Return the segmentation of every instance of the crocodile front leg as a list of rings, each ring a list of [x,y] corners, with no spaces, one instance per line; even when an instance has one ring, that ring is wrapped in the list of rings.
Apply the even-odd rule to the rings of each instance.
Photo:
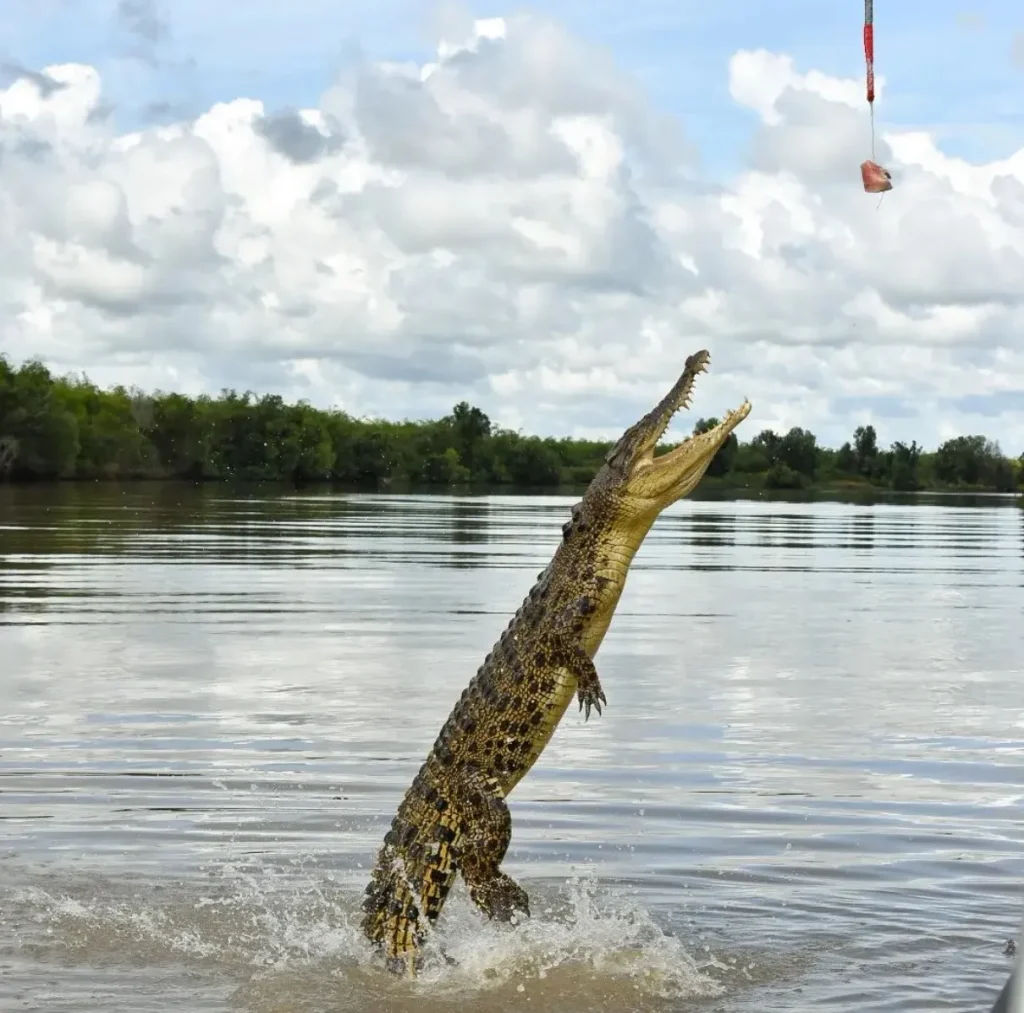
[[[487,776],[475,768],[469,768],[462,784],[458,806],[464,831],[460,844],[460,869],[473,901],[492,919],[507,922],[518,912],[529,915],[528,897],[524,889],[499,868],[511,840],[511,815],[500,786],[495,778]]]
[[[571,673],[577,684],[577,696],[580,711],[584,711],[585,721],[588,720],[592,707],[600,715],[602,711],[602,704],[608,704],[595,667],[592,660],[580,646],[574,644],[560,653],[557,660]]]

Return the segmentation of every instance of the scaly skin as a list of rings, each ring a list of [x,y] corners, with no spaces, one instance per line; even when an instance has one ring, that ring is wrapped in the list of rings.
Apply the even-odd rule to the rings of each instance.
[[[499,868],[511,839],[511,817],[505,798],[538,759],[575,694],[586,719],[606,701],[593,661],[621,596],[632,559],[659,513],[695,488],[718,449],[751,409],[747,401],[711,431],[691,438],[669,453],[654,459],[653,452],[676,410],[688,406],[695,378],[709,363],[707,351],[689,357],[683,374],[659,405],[624,434],[565,523],[561,545],[460,698],[401,803],[382,846],[364,900],[363,932],[382,949],[390,970],[415,974],[426,927],[435,921],[459,870],[475,903],[492,918],[509,921],[515,913],[530,914],[527,893]]]

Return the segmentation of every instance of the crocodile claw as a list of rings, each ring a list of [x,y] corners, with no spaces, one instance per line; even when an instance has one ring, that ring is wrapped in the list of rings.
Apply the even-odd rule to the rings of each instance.
[[[589,720],[591,709],[594,708],[599,716],[602,712],[602,703],[606,705],[607,701],[603,691],[599,688],[595,691],[591,690],[585,691],[582,689],[578,690],[579,709],[584,712],[584,721]]]

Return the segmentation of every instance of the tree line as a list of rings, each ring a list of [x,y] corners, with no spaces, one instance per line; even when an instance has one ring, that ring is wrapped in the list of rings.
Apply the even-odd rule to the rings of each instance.
[[[358,419],[341,410],[320,410],[304,402],[288,404],[281,397],[226,390],[216,397],[98,387],[84,377],[55,376],[38,360],[15,367],[0,355],[0,478],[12,481],[72,479],[156,479],[328,482],[365,487],[400,484],[444,487],[467,484],[532,488],[586,484],[601,465],[611,442],[529,436],[495,426],[483,411],[462,401],[441,419],[415,422]],[[1024,457],[1007,458],[996,443],[979,434],[948,439],[932,453],[898,441],[883,450],[873,426],[860,426],[839,449],[821,447],[814,434],[797,426],[782,434],[765,428],[746,443],[731,435],[707,470],[712,482],[770,489],[801,489],[819,485],[880,487],[904,492],[924,489],[1019,490],[1024,482]],[[715,426],[716,419],[700,419],[695,432]]]

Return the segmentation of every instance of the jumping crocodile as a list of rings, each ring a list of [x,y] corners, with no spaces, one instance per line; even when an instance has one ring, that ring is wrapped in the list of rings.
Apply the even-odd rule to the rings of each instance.
[[[688,407],[695,380],[710,364],[707,350],[689,356],[682,375],[660,403],[620,437],[562,529],[562,543],[456,704],[402,802],[381,846],[363,904],[362,932],[383,952],[389,970],[412,975],[417,972],[427,928],[435,922],[459,870],[475,903],[491,918],[510,922],[517,913],[529,916],[527,892],[499,868],[511,840],[511,815],[505,799],[539,757],[575,694],[586,721],[607,702],[593,662],[623,590],[630,563],[660,512],[695,489],[717,451],[751,410],[748,400],[713,427],[655,458],[655,449],[676,411]]]

